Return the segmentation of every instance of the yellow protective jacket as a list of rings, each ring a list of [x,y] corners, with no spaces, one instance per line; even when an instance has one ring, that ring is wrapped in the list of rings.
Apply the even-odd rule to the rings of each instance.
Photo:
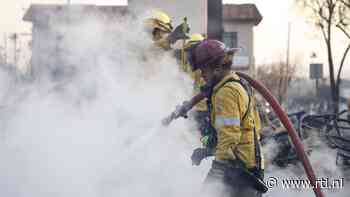
[[[256,167],[256,161],[254,137],[254,128],[257,122],[260,122],[259,118],[256,114],[256,108],[252,106],[255,102],[251,102],[250,110],[244,119],[242,119],[248,108],[249,97],[247,92],[239,82],[229,81],[233,79],[239,81],[239,77],[234,72],[222,79],[213,89],[213,92],[211,96],[211,105],[210,109],[211,115],[211,124],[216,130],[218,139],[215,154],[215,160],[231,160],[240,159],[245,163],[247,168],[251,168]],[[263,170],[263,155],[261,152],[261,167]],[[260,139],[260,132],[257,130],[257,138]]]
[[[195,95],[199,93],[200,91],[200,87],[204,85],[205,83],[201,76],[200,70],[195,71],[193,72],[188,62],[187,61],[186,53],[182,54],[181,55],[181,60],[180,67],[181,65],[181,70],[189,75],[193,80],[193,94]],[[165,50],[169,50],[171,49],[171,45],[169,41],[166,37],[163,38],[156,41],[155,40],[155,45]],[[206,99],[205,99],[196,104],[194,108],[197,111],[207,111],[207,108]]]
[[[200,87],[204,85],[205,83],[203,79],[201,78],[201,74],[200,70],[195,71],[193,72],[187,60],[187,56],[186,53],[181,52],[180,61],[180,69],[184,72],[188,74],[193,80],[193,95],[197,95],[200,91]],[[155,45],[165,50],[169,50],[171,49],[171,45],[167,37],[164,37],[160,39],[156,41],[155,40]],[[195,105],[194,109],[197,111],[207,111],[207,108],[206,99],[204,99]],[[184,49],[185,48],[181,49],[184,50]]]
[[[181,53],[181,61],[180,66],[182,71],[188,74],[193,80],[193,95],[195,95],[199,93],[200,91],[200,87],[204,85],[205,83],[201,76],[201,74],[200,70],[195,71],[193,72],[187,60],[187,58],[186,53]],[[171,45],[167,37],[165,37],[155,41],[155,45],[165,50],[169,50],[171,49]],[[207,108],[206,99],[204,99],[195,105],[194,109],[197,111],[207,111]]]

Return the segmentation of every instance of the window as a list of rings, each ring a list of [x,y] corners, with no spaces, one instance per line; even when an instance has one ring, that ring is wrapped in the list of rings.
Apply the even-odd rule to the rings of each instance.
[[[232,48],[237,48],[238,43],[237,38],[237,32],[224,32],[223,35],[223,39],[222,39],[226,46]]]

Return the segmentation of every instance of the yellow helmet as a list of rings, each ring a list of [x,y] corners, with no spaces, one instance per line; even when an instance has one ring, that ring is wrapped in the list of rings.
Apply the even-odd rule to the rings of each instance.
[[[191,47],[191,46],[200,42],[204,40],[205,39],[203,35],[198,33],[194,33],[196,34],[192,34],[186,44],[184,48],[187,49]]]
[[[171,20],[169,16],[169,15],[162,11],[156,10],[154,12],[153,10],[152,16],[145,21],[147,27],[153,29],[157,28],[161,30],[169,33],[172,32],[173,28],[171,24]]]
[[[187,42],[199,42],[204,40],[204,36],[202,34],[196,33],[194,35],[193,33],[190,37],[189,41]]]

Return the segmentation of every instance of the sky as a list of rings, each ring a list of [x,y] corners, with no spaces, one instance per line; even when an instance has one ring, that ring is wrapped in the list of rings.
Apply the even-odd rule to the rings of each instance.
[[[310,62],[326,62],[325,46],[320,36],[321,34],[313,28],[299,12],[297,12],[292,0],[285,0],[281,1],[271,0],[223,0],[224,3],[255,3],[263,17],[262,21],[254,30],[255,53],[256,63],[261,64],[273,62],[286,59],[288,27],[288,23],[290,23],[290,60],[297,63],[299,67],[298,72],[300,75],[307,76],[308,72],[308,66]],[[66,3],[68,0],[1,0],[2,2],[0,9],[0,33],[5,32],[30,32],[29,24],[22,21],[22,16],[31,3]],[[126,4],[127,0],[71,0],[72,3],[101,4],[99,5]],[[344,39],[341,35],[336,37],[335,54],[342,54]],[[345,67],[345,77],[350,78],[350,68]],[[318,55],[318,59],[310,59],[310,55],[314,52]],[[325,74],[328,69],[325,66]]]

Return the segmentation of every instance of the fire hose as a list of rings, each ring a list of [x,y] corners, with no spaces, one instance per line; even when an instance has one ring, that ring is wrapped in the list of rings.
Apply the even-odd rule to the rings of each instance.
[[[316,197],[324,197],[320,187],[316,183],[316,177],[309,160],[304,150],[304,148],[298,135],[287,115],[282,108],[276,99],[269,91],[265,86],[245,73],[236,72],[239,76],[249,82],[249,84],[261,94],[264,98],[271,106],[287,130],[289,135],[290,136],[297,153],[299,159],[302,163],[305,171],[314,191]],[[204,92],[201,92],[195,96],[189,101],[184,102],[182,106],[178,107],[174,112],[170,114],[167,118],[163,119],[162,124],[165,126],[169,125],[172,121],[180,117],[186,117],[187,112],[201,100],[208,96],[208,94]]]

